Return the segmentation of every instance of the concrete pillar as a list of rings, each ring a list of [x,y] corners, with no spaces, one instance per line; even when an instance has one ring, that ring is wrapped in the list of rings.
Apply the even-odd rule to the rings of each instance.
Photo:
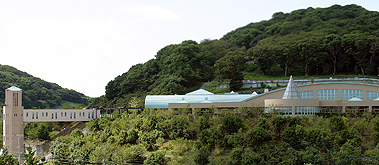
[[[292,116],[296,116],[295,115],[296,110],[294,104],[292,107]]]
[[[342,108],[342,113],[345,113],[346,111],[346,106],[343,105]]]
[[[369,107],[368,112],[372,113],[372,105],[369,105]]]

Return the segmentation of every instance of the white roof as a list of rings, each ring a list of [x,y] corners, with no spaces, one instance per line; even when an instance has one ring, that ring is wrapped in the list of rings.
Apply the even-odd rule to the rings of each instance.
[[[17,87],[13,86],[9,88],[6,90],[17,91],[21,91],[21,89]]]

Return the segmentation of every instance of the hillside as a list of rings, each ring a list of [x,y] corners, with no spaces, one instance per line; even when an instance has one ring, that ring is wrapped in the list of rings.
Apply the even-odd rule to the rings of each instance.
[[[289,13],[278,12],[273,14],[272,19],[249,24],[232,31],[223,36],[220,40],[204,40],[199,43],[192,41],[183,41],[182,43],[169,45],[158,51],[154,58],[143,64],[137,64],[131,67],[129,71],[117,77],[108,83],[105,95],[94,100],[90,107],[129,107],[131,100],[138,102],[138,106],[143,106],[143,99],[146,94],[183,94],[190,89],[194,89],[198,87],[204,82],[210,81],[217,77],[222,80],[230,82],[230,90],[238,90],[242,85],[241,80],[245,79],[246,75],[285,76],[291,75],[298,76],[345,74],[360,75],[377,75],[379,63],[379,32],[379,13],[375,11],[369,11],[360,6],[352,4],[344,6],[336,5],[326,8],[309,8],[296,10]]]
[[[27,72],[20,71],[13,67],[5,65],[0,65],[0,103],[3,107],[5,96],[5,89],[6,89],[12,86],[17,86],[23,90],[23,104],[24,108],[29,109],[36,107],[37,108],[54,108],[62,105],[62,100],[67,101],[79,104],[89,105],[90,98],[81,93],[77,92],[73,90],[63,88],[58,85],[54,83],[50,83],[28,74]]]

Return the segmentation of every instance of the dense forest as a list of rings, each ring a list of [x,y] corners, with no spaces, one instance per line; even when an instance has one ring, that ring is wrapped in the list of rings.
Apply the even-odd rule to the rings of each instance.
[[[378,164],[379,150],[377,146],[379,139],[379,118],[370,113],[347,113],[342,116],[334,116],[329,118],[317,117],[285,117],[272,114],[259,114],[260,108],[250,107],[234,111],[222,110],[217,113],[211,109],[204,111],[196,110],[195,114],[188,109],[180,109],[176,111],[161,111],[146,109],[138,115],[134,113],[129,116],[120,117],[116,112],[114,118],[103,117],[86,123],[88,132],[84,134],[78,129],[73,131],[70,136],[60,137],[51,143],[50,153],[51,152],[54,164],[126,164],[130,163],[143,164],[230,164],[234,165],[253,164],[346,164]]]
[[[3,106],[5,97],[5,89],[6,89],[12,86],[17,86],[23,90],[23,105],[25,109],[40,108],[40,109],[49,108],[54,108],[58,107],[62,105],[62,101],[67,101],[72,102],[77,104],[88,105],[91,99],[83,94],[70,89],[63,88],[58,85],[54,83],[50,83],[28,74],[28,73],[20,71],[13,67],[5,65],[0,65],[0,101],[1,107]]]
[[[132,100],[138,102],[138,107],[143,107],[145,94],[182,94],[200,87],[202,83],[218,78],[222,81],[229,82],[230,90],[239,90],[242,85],[241,80],[245,79],[246,75],[287,76],[291,75],[299,76],[349,74],[358,75],[378,75],[379,67],[379,38],[379,13],[375,11],[369,11],[360,6],[352,4],[344,6],[336,5],[326,8],[309,8],[296,10],[289,13],[278,12],[273,14],[271,19],[246,25],[228,33],[218,40],[205,39],[199,43],[190,40],[177,44],[168,45],[157,52],[154,58],[142,64],[137,64],[131,67],[128,72],[118,76],[107,84],[105,95],[95,99],[89,107],[129,107]]]

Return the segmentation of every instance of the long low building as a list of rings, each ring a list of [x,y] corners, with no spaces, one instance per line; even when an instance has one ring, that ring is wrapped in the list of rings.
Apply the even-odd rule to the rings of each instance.
[[[247,107],[251,106],[260,107],[265,107],[266,113],[274,108],[284,115],[312,115],[319,112],[333,112],[364,111],[370,112],[379,111],[379,85],[373,84],[353,82],[324,82],[304,84],[295,85],[292,76],[288,83],[287,87],[259,94],[254,93],[252,94],[214,94],[202,89],[182,95],[147,95],[145,101],[145,108],[164,109],[195,108],[208,108],[214,105],[218,109],[234,109],[240,107]]]

